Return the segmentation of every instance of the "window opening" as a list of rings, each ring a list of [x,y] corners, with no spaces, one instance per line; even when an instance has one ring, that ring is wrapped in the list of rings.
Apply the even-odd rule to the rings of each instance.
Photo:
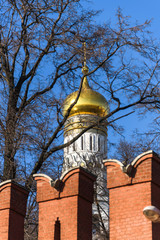
[[[96,148],[96,136],[94,134],[93,139],[93,149],[95,152]]]
[[[102,150],[100,148],[101,140],[100,142],[100,137],[98,135],[98,151]]]
[[[66,158],[66,163],[68,167],[69,164],[69,158]]]
[[[90,134],[90,149],[92,152],[92,136]]]
[[[73,151],[75,151],[76,150],[75,143],[74,141],[73,143]]]
[[[84,139],[82,135],[81,138],[81,150],[84,150]]]
[[[67,145],[67,155],[69,152],[69,147]]]

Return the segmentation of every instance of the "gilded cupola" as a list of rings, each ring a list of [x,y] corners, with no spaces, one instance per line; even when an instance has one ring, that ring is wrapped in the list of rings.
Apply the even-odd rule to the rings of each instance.
[[[88,83],[87,77],[85,75],[83,81],[83,82],[81,90],[80,95],[77,102],[72,108],[70,112],[69,117],[71,116],[78,115],[87,114],[96,115],[100,117],[103,117],[107,115],[109,107],[108,108],[108,104],[105,98],[99,93],[91,89],[91,88]],[[78,91],[76,91],[68,95],[63,104],[63,115],[65,115],[70,106],[70,105],[74,103],[77,97],[78,93]],[[88,72],[88,68],[85,64],[84,67],[82,69],[83,74],[86,75]]]

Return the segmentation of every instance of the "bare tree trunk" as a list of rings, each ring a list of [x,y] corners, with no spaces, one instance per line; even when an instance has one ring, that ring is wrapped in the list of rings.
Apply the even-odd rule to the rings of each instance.
[[[16,166],[14,157],[15,155],[16,150],[15,149],[15,143],[14,145],[15,139],[16,121],[16,111],[17,97],[13,89],[10,88],[8,105],[6,123],[5,142],[4,162],[4,166],[3,175],[4,179],[11,179],[15,178],[16,170]]]

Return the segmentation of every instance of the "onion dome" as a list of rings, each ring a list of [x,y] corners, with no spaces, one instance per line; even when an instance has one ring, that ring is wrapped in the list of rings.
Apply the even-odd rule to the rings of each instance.
[[[96,115],[100,117],[102,117],[106,116],[109,110],[108,104],[105,98],[99,93],[91,89],[88,83],[87,78],[86,76],[85,76],[83,80],[82,88],[77,102],[72,108],[70,112],[69,117],[76,115],[80,115],[87,114]],[[63,115],[64,117],[67,112],[67,111],[71,105],[72,104],[73,104],[77,97],[78,93],[78,91],[76,91],[68,95],[63,104]],[[83,74],[85,75],[88,73],[88,67],[85,65],[82,69]]]

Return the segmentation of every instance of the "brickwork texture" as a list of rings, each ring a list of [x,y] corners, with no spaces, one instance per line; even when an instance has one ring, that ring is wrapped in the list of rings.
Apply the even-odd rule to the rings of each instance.
[[[147,206],[153,205],[160,209],[160,160],[154,152],[149,152],[149,153],[140,157],[135,161],[131,163],[132,171],[128,174],[123,172],[120,164],[116,162],[107,160],[104,165],[107,167],[107,186],[109,190],[110,212],[110,240],[160,240],[160,223],[153,223],[144,217],[143,213],[143,209]]]
[[[78,168],[68,172],[62,179],[62,187],[60,190],[56,190],[49,182],[48,178],[38,175],[34,177],[37,182],[37,200],[39,204],[39,240],[53,240],[53,236],[55,236],[54,240],[92,240],[92,214],[93,192],[93,184],[96,178],[91,174],[87,172],[82,168]],[[56,224],[57,220],[59,221],[59,226],[57,231]],[[60,236],[56,233],[59,232]]]
[[[26,208],[28,193],[24,188],[18,185],[11,181],[6,181],[2,183],[1,182],[0,189],[0,240],[23,240],[24,238],[24,219],[26,212]]]
[[[110,240],[160,240],[160,223],[153,223],[143,215],[143,209],[148,206],[154,206],[160,210],[160,158],[154,152],[150,151],[139,156],[127,166],[124,165],[116,160],[106,160],[104,163],[107,168],[107,186],[109,190],[110,210]],[[43,174],[35,174],[35,179],[37,183],[37,201],[39,205],[39,221],[38,240],[92,240],[92,208],[94,189],[94,184],[96,177],[84,169],[80,167],[71,170],[65,174],[58,180],[53,182],[51,178]],[[26,208],[28,193],[23,187],[10,180],[0,183],[0,240],[24,240],[24,219],[26,212]]]

